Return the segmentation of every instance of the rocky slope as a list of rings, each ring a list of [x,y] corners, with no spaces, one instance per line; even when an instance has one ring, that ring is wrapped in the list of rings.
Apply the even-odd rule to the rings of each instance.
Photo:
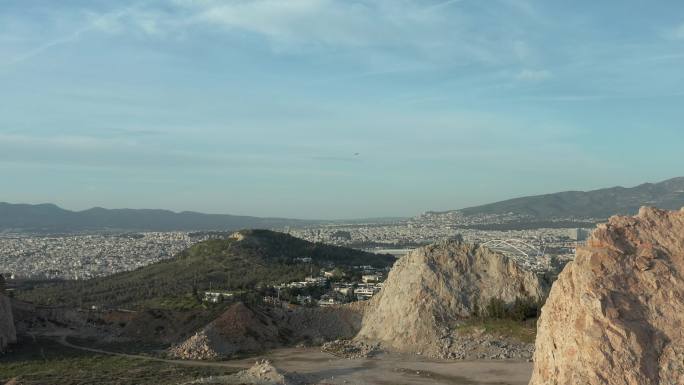
[[[534,370],[531,385],[569,385],[580,384],[629,385],[684,384],[684,211],[668,212],[650,208],[642,208],[637,217],[614,217],[594,231],[586,247],[578,249],[576,259],[566,267],[553,287],[538,324]]]
[[[539,276],[523,269],[505,256],[480,246],[465,243],[460,240],[450,240],[418,249],[401,258],[393,267],[382,291],[372,299],[363,321],[363,325],[355,340],[380,342],[384,348],[404,352],[417,352],[433,356],[454,357],[458,342],[453,330],[458,320],[470,317],[477,308],[483,308],[491,298],[499,298],[508,303],[522,297],[544,298],[549,285]]]
[[[214,359],[228,357],[240,353],[256,353],[279,347],[300,344],[318,344],[339,338],[352,338],[360,328],[364,304],[352,304],[343,306],[326,308],[301,308],[290,310],[265,306],[247,306],[242,303],[235,303],[216,319],[196,332],[193,336],[168,350],[172,356],[184,359]]]
[[[4,351],[9,343],[13,343],[16,342],[16,334],[10,300],[0,292],[0,352]]]

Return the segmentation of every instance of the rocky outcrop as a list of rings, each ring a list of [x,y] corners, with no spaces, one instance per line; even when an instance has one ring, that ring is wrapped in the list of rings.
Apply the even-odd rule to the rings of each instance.
[[[459,319],[470,317],[478,308],[482,309],[491,298],[498,298],[510,304],[517,298],[528,297],[539,299],[545,297],[548,285],[541,277],[532,272],[525,270],[512,260],[485,247],[465,243],[461,240],[451,240],[417,249],[402,258],[394,265],[381,292],[371,300],[363,320],[363,326],[355,339],[372,342],[379,342],[386,348],[402,352],[414,352],[441,357],[450,356],[453,349],[452,330]]]
[[[642,208],[637,217],[613,217],[594,231],[586,246],[578,249],[576,259],[567,266],[554,284],[539,321],[535,356],[535,365],[531,385],[629,385],[684,384],[684,211],[668,212],[650,208]]]
[[[8,344],[16,342],[16,333],[12,311],[11,304],[9,298],[0,293],[0,352],[3,352],[6,348]]]

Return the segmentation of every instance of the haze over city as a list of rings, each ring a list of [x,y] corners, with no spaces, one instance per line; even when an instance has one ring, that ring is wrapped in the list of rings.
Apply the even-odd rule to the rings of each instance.
[[[456,209],[518,196],[653,182],[680,175],[684,160],[681,156],[684,42],[682,3],[666,0],[655,5],[637,1],[552,3],[540,1],[336,1],[328,0],[274,1],[119,1],[3,2],[0,8],[0,170],[4,182],[2,200],[15,203],[55,203],[76,211],[95,206],[111,208],[156,208],[250,215],[307,218],[350,218],[416,215],[427,210]]]

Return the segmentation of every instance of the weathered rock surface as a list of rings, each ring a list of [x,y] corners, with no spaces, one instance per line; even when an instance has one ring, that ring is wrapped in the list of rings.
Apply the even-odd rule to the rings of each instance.
[[[3,352],[6,348],[8,344],[16,342],[16,333],[12,311],[11,304],[9,298],[0,293],[0,352]]]
[[[540,317],[536,343],[535,364],[531,385],[629,385],[684,384],[684,211],[668,212],[650,208],[642,208],[637,217],[614,217],[594,231],[586,246],[578,249],[576,259],[565,268],[554,285]]]
[[[523,297],[544,298],[549,286],[543,278],[532,272],[525,270],[512,260],[485,247],[465,243],[460,240],[449,240],[415,250],[399,260],[394,266],[381,292],[371,300],[363,320],[363,326],[355,339],[370,342],[380,342],[384,348],[401,352],[417,352],[427,355],[441,357],[451,356],[458,347],[454,346],[453,329],[459,319],[470,317],[477,307],[482,308],[492,298],[499,298],[508,303]]]

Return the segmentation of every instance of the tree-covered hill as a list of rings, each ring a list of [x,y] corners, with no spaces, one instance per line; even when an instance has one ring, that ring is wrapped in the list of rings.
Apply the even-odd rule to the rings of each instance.
[[[395,258],[390,255],[379,255],[351,249],[309,242],[281,233],[265,230],[243,230],[224,240],[210,240],[196,244],[173,258],[130,271],[84,281],[69,281],[36,288],[19,294],[22,299],[46,305],[141,307],[150,306],[168,299],[181,298],[210,288],[228,290],[247,290],[266,285],[302,279],[312,271],[316,273],[321,266],[332,264],[338,266],[371,265],[378,267],[390,266]],[[298,258],[311,258],[312,263],[303,263]]]

